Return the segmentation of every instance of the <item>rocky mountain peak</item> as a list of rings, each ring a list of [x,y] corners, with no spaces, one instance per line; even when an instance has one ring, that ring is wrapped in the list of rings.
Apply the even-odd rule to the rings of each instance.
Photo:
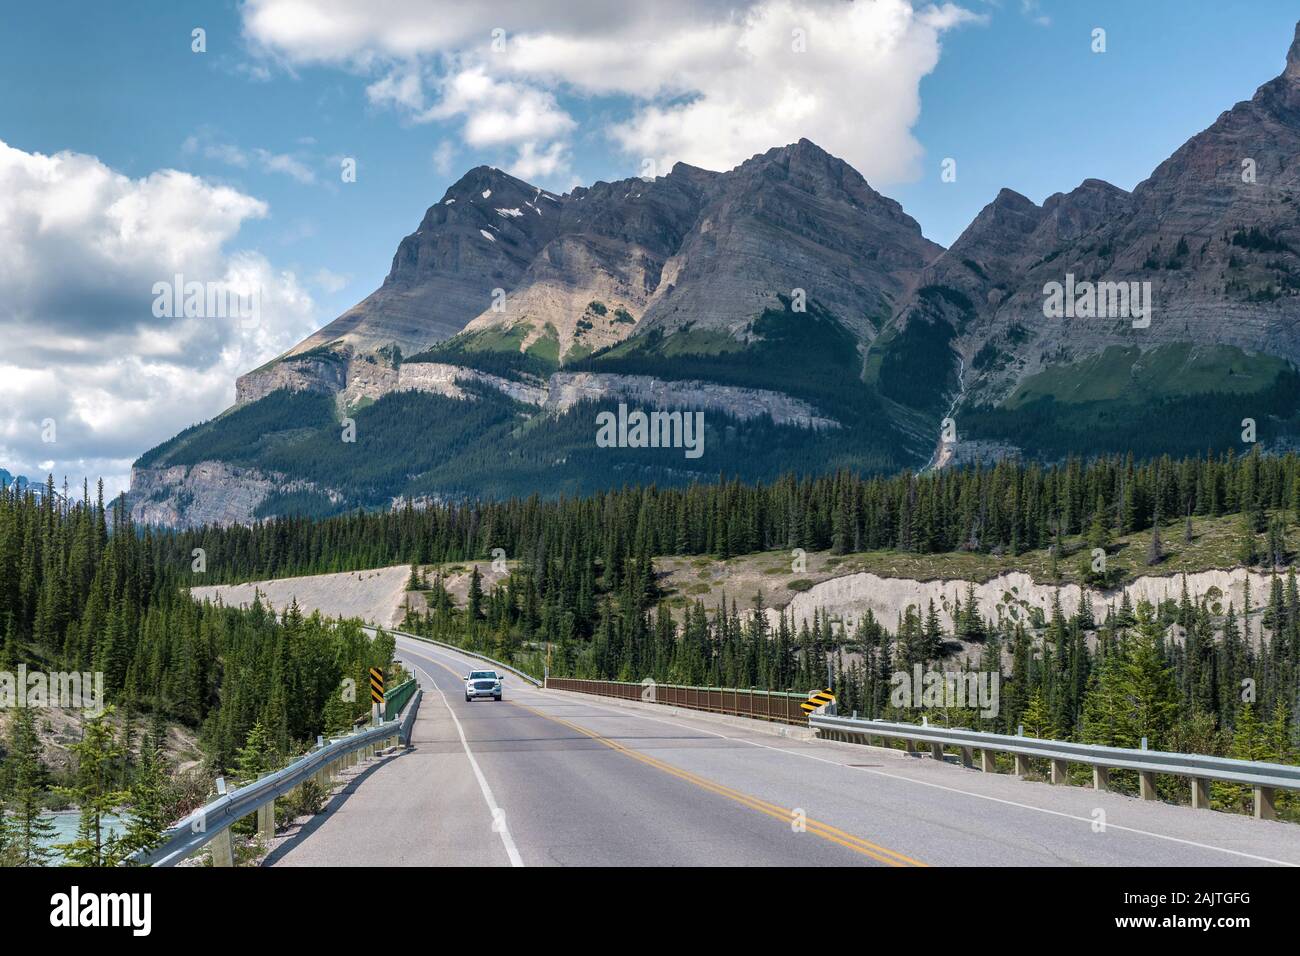
[[[770,175],[793,182],[801,188],[813,191],[819,186],[840,190],[862,188],[874,193],[858,171],[805,137],[795,143],[773,148],[744,162],[731,174],[740,180],[751,174]]]
[[[1294,40],[1288,51],[1285,70],[1283,76],[1294,82],[1300,82],[1300,23],[1297,23]]]
[[[447,190],[443,201],[450,198],[459,199],[467,199],[477,196],[481,198],[492,198],[482,196],[483,192],[503,191],[532,193],[536,191],[535,187],[506,173],[495,167],[480,165],[468,171]]]

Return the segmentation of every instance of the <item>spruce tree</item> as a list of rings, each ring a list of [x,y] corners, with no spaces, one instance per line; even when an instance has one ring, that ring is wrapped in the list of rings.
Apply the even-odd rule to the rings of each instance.
[[[121,851],[123,855],[152,850],[161,843],[163,832],[169,823],[170,807],[168,778],[169,768],[159,742],[147,740],[141,748],[140,765],[128,792],[130,819],[121,842]]]
[[[126,791],[114,788],[116,763],[124,755],[111,722],[114,707],[110,706],[103,713],[84,721],[82,740],[70,747],[77,761],[76,786],[58,789],[60,793],[77,804],[81,812],[76,840],[58,845],[68,866],[115,866],[121,859],[122,847],[119,839],[110,835],[105,818],[115,813],[130,797]]]
[[[55,828],[45,812],[44,800],[48,790],[48,773],[41,760],[41,748],[33,712],[30,708],[17,708],[12,722],[7,750],[9,806],[11,843],[10,854],[15,866],[45,866],[53,856],[51,844]]]

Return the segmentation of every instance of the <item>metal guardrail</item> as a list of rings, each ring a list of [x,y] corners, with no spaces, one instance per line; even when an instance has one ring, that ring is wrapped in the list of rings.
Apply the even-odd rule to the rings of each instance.
[[[1009,753],[1015,758],[1014,772],[1020,776],[1030,772],[1026,760],[1037,758],[1049,760],[1051,783],[1064,784],[1069,763],[1091,765],[1096,789],[1107,790],[1112,769],[1137,772],[1142,799],[1155,799],[1154,774],[1169,774],[1190,778],[1193,808],[1209,808],[1209,780],[1247,785],[1254,789],[1254,811],[1257,818],[1276,819],[1275,789],[1300,790],[1300,766],[1160,751],[1131,749],[941,727],[813,714],[807,724],[828,739],[850,740],[858,738],[906,741],[909,751],[916,751],[918,742],[928,744],[935,759],[943,759],[944,748],[956,748],[964,765],[973,766],[973,750],[981,750],[982,770],[994,773],[993,753]]]
[[[412,726],[422,697],[422,690],[417,689],[400,720],[393,719],[319,745],[311,751],[283,768],[224,795],[196,810],[177,824],[164,832],[159,846],[147,852],[134,854],[128,862],[133,865],[164,867],[174,865],[213,842],[213,866],[233,866],[230,826],[256,812],[259,831],[268,836],[274,833],[274,802],[313,778],[323,788],[327,788],[331,778],[343,768],[360,762],[359,752],[369,757],[385,743],[397,740],[409,744]]]
[[[389,628],[382,628],[386,633],[439,646],[452,651],[492,664],[497,667],[514,674],[529,683],[539,688],[543,686],[543,682],[523,672],[512,666],[478,653],[455,645],[411,633]],[[374,632],[382,629],[364,626],[363,630]]]
[[[409,746],[413,727],[423,695],[423,689],[417,686],[416,690],[405,711],[400,724],[402,742]]]
[[[640,683],[549,677],[546,683],[547,688],[675,706],[688,709],[802,725],[806,723],[806,716],[800,706],[807,698],[806,694],[750,689],[723,688],[649,683]]]

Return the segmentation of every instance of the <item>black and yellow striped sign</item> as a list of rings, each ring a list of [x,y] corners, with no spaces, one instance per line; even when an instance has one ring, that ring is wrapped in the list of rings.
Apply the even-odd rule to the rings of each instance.
[[[801,703],[801,708],[806,714],[810,714],[815,710],[825,705],[835,701],[835,696],[831,690],[814,691],[805,702]]]
[[[383,704],[385,699],[385,691],[384,676],[381,669],[371,667],[370,671],[371,697],[373,702]]]

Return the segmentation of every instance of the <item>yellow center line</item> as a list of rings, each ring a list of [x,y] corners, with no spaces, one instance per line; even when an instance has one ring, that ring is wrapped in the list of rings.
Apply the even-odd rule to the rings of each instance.
[[[545,713],[518,701],[509,702],[544,719],[557,723],[594,740],[616,751],[654,768],[788,824],[796,820],[794,811],[766,801],[670,764],[562,718]],[[927,866],[927,864],[861,838],[825,823],[805,817],[803,822],[807,832],[891,866]],[[422,659],[437,665],[459,679],[461,675],[441,661],[416,654]]]
[[[795,811],[769,802],[672,765],[566,720],[550,715],[518,702],[513,702],[518,706],[548,720],[558,723],[601,743],[610,748],[654,768],[788,824],[795,820]],[[807,832],[891,866],[925,866],[926,864],[812,818],[804,818],[804,825]]]

